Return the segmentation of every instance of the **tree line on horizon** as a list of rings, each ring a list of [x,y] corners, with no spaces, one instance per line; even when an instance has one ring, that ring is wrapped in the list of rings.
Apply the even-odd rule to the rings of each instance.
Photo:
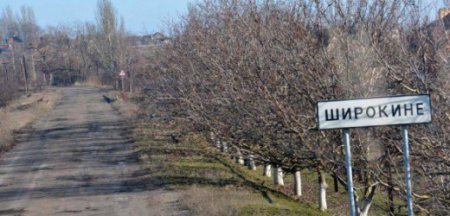
[[[96,17],[96,23],[85,22],[66,25],[51,26],[44,29],[38,26],[32,8],[23,6],[17,14],[8,6],[3,9],[0,14],[0,35],[3,39],[0,43],[0,70],[2,75],[0,79],[0,106],[5,105],[7,101],[26,91],[38,90],[49,85],[62,86],[85,82],[98,85],[110,85],[116,87],[120,86],[118,75],[121,70],[126,71],[128,76],[126,86],[127,90],[133,90],[133,80],[138,80],[134,75],[133,71],[143,71],[148,46],[164,44],[167,40],[166,36],[160,33],[140,36],[133,35],[125,30],[125,25],[123,19],[118,17],[118,13],[110,1],[99,0],[97,4]]]
[[[338,185],[346,187],[345,157],[340,130],[319,131],[316,127],[315,105],[318,100],[361,98],[380,96],[427,93],[431,96],[433,107],[433,124],[409,126],[410,134],[414,208],[417,213],[446,216],[450,211],[450,116],[449,32],[450,16],[444,16],[436,20],[427,19],[420,1],[403,1],[393,0],[381,1],[301,0],[295,1],[205,0],[191,4],[179,22],[167,27],[169,34],[164,43],[141,44],[141,38],[126,32],[123,20],[119,19],[115,7],[107,0],[99,0],[97,10],[97,22],[41,29],[35,24],[31,9],[25,9],[17,17],[8,9],[4,10],[0,19],[2,36],[16,31],[26,44],[6,55],[2,52],[3,71],[8,70],[9,75],[0,79],[0,89],[20,89],[24,82],[23,68],[28,68],[30,76],[29,86],[36,87],[48,84],[49,79],[74,80],[118,87],[118,70],[128,71],[127,89],[144,94],[151,98],[171,98],[179,101],[179,107],[205,136],[221,149],[233,155],[240,164],[246,158],[251,166],[260,165],[267,171],[274,170],[276,183],[281,185],[283,173],[293,173],[297,187],[294,196],[301,196],[301,173],[307,171],[317,173],[317,205],[324,211],[328,209],[327,197],[329,193],[338,192]],[[396,127],[351,129],[351,137],[358,215],[367,215],[370,209],[378,208],[390,215],[405,213],[405,189],[400,129]],[[376,197],[381,197],[382,205],[373,203]],[[335,189],[329,188],[330,176]]]

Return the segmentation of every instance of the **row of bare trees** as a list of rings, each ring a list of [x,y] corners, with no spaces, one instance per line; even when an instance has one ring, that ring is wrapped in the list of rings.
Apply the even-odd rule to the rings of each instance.
[[[147,93],[172,97],[181,101],[190,118],[210,135],[221,149],[234,155],[238,163],[242,163],[245,156],[252,170],[257,165],[263,165],[267,176],[274,169],[276,184],[283,184],[283,173],[290,172],[295,174],[295,195],[301,196],[301,173],[306,170],[317,173],[320,209],[327,210],[328,178],[332,177],[337,192],[339,184],[346,187],[344,155],[340,132],[335,130],[318,131],[315,124],[315,104],[318,100],[356,98],[389,95],[431,93],[433,107],[433,124],[410,127],[415,210],[435,215],[447,215],[450,210],[450,123],[449,97],[450,87],[447,25],[447,18],[431,21],[427,19],[420,1],[388,0],[384,1],[300,0],[293,1],[207,0],[190,5],[187,15],[170,27],[170,42],[151,46],[141,46],[138,42],[139,38],[126,33],[124,24],[109,0],[98,0],[96,22],[40,29],[35,23],[32,10],[25,8],[16,16],[8,7],[1,13],[1,34],[8,38],[18,38],[10,52],[0,54],[4,66],[0,68],[6,75],[1,78],[0,97],[7,89],[34,88],[46,84],[72,84],[79,81],[118,86],[117,74],[121,70],[128,71],[129,89],[148,89]],[[384,208],[390,215],[405,212],[405,187],[403,179],[401,139],[398,127],[351,129],[354,172],[357,177],[355,184],[357,206],[360,215],[367,215],[375,197],[386,197],[387,202],[376,208]]]
[[[28,59],[33,58],[33,51],[30,45],[39,36],[39,28],[36,24],[34,14],[31,8],[26,7],[22,7],[19,14],[14,13],[10,7],[5,7],[0,15],[0,34],[2,38],[0,45],[1,46],[0,57],[1,66],[0,69],[1,73],[0,84],[0,106],[3,106],[6,102],[14,97],[19,87],[20,86],[27,90],[30,81],[34,82],[37,78],[34,63],[33,61],[28,61]],[[24,40],[28,41],[30,43],[25,45]]]
[[[99,0],[97,5],[96,18],[96,23],[91,23],[77,24],[73,26],[60,26],[47,29],[41,38],[39,49],[39,53],[41,54],[42,72],[48,74],[54,74],[59,80],[55,83],[72,84],[75,82],[88,82],[103,85],[115,85],[117,81],[117,75],[120,70],[131,70],[131,64],[137,56],[133,47],[131,37],[125,30],[123,19],[119,19],[118,13],[110,1],[106,0]]]
[[[3,105],[20,91],[27,91],[31,89],[39,89],[45,85],[69,85],[78,82],[87,82],[106,85],[117,85],[117,75],[120,70],[132,71],[137,70],[134,64],[138,62],[137,48],[133,46],[136,39],[126,32],[123,20],[118,18],[118,13],[109,0],[99,0],[97,6],[96,23],[81,23],[70,25],[62,25],[41,29],[36,23],[32,8],[23,6],[19,13],[15,13],[9,6],[2,10],[0,21],[1,25],[0,34],[4,39],[1,44],[0,58],[2,63],[0,80],[1,86],[0,99]]]
[[[327,176],[332,176],[336,184],[346,185],[344,156],[340,132],[335,130],[318,131],[315,124],[315,103],[320,100],[354,98],[404,94],[431,93],[433,105],[433,123],[429,125],[410,126],[411,135],[414,199],[415,210],[435,215],[447,215],[450,211],[450,136],[449,109],[448,38],[444,20],[430,22],[422,11],[422,5],[415,1],[353,1],[325,0],[273,1],[205,0],[189,7],[189,11],[182,21],[172,27],[172,43],[157,48],[148,60],[150,64],[142,75],[146,80],[145,85],[155,87],[158,93],[178,99],[187,105],[190,117],[208,131],[222,150],[232,152],[240,163],[245,154],[249,160],[265,165],[265,170],[276,167],[277,173],[286,172],[296,173],[296,185],[301,186],[300,172],[306,169],[317,173],[319,184],[319,208],[326,211]],[[375,196],[386,197],[386,213],[395,214],[405,211],[405,196],[405,188],[402,165],[401,135],[398,127],[351,129],[354,172],[358,177],[355,185],[357,206],[359,215],[367,215]],[[301,195],[301,187],[296,187],[296,195]]]

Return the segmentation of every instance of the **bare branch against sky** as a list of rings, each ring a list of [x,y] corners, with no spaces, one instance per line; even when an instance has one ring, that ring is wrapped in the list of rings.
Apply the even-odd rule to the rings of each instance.
[[[128,31],[137,34],[146,34],[164,30],[166,21],[178,20],[179,15],[187,13],[187,4],[196,0],[174,0],[170,1],[162,0],[153,0],[149,1],[143,0],[134,0],[128,1],[112,0],[112,2],[117,9],[119,17],[123,17]],[[21,6],[29,6],[34,10],[37,20],[37,24],[42,27],[49,26],[55,26],[61,24],[73,24],[83,22],[95,22],[95,13],[97,2],[96,0],[66,0],[62,1],[54,0],[41,0],[37,1],[27,0],[16,0],[12,1],[6,0],[0,0],[0,9],[9,5],[14,11],[20,12]]]

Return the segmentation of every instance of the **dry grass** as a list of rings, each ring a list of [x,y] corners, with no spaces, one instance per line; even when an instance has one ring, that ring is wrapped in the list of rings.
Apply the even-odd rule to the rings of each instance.
[[[259,175],[244,167],[236,165],[226,157],[210,149],[208,143],[197,133],[189,133],[184,135],[179,142],[173,142],[169,136],[180,126],[172,119],[156,119],[144,121],[141,119],[134,130],[134,135],[137,150],[140,154],[143,165],[147,171],[146,175],[150,182],[155,182],[174,191],[180,192],[180,204],[183,209],[187,209],[192,215],[319,215],[327,215],[310,206],[291,199],[264,186],[256,186],[253,175]]]
[[[134,136],[137,150],[140,154],[140,158],[145,168],[148,181],[163,186],[180,193],[180,204],[183,209],[187,209],[193,215],[327,215],[314,207],[294,200],[277,192],[273,189],[260,185],[261,180],[260,172],[251,171],[244,167],[235,164],[225,156],[212,149],[202,135],[196,132],[182,132],[183,128],[189,128],[190,124],[178,118],[164,117],[166,113],[160,112],[162,117],[140,118],[135,121]],[[172,134],[182,134],[177,141],[172,138]],[[160,113],[155,108],[147,113]],[[270,183],[270,177],[264,180]],[[146,108],[152,107],[150,103]]]
[[[241,208],[251,205],[264,205],[264,202],[257,196],[253,193],[246,190],[238,189],[235,187],[224,187],[220,188],[214,187],[201,187],[194,185],[183,192],[181,204],[189,209],[192,215],[204,216],[215,215],[238,215]]]
[[[119,114],[126,118],[130,118],[134,117],[138,114],[139,108],[136,104],[132,103],[129,98],[133,96],[128,93],[124,93],[119,91],[111,91],[106,95],[109,97],[115,99],[115,102],[111,104],[115,110],[119,112]]]
[[[192,215],[311,215],[316,216],[329,214],[321,212],[314,206],[307,203],[292,199],[271,187],[271,179],[261,176],[262,170],[255,172],[236,164],[227,156],[217,152],[205,138],[203,134],[198,132],[194,125],[190,121],[168,106],[164,98],[142,98],[138,96],[130,96],[130,98],[121,98],[119,92],[109,92],[108,97],[115,98],[120,97],[112,105],[121,113],[125,112],[134,115],[132,134],[135,142],[135,150],[139,153],[141,161],[145,171],[140,174],[146,177],[148,182],[179,194],[180,199],[178,201],[181,209],[186,210]],[[126,107],[132,102],[141,103],[140,109],[135,110],[137,107]]]
[[[40,117],[44,115],[50,111],[56,104],[60,97],[60,90],[51,88],[53,89],[48,89],[41,92],[35,93],[30,96],[25,96],[17,99],[10,102],[7,106],[0,109],[0,152],[5,151],[12,147],[13,141],[13,132],[22,128],[28,125]]]

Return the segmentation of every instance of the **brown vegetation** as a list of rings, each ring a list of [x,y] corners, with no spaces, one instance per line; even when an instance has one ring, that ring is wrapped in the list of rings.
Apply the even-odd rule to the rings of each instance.
[[[432,214],[444,214],[449,211],[448,199],[449,156],[449,123],[443,116],[449,112],[449,97],[447,63],[448,55],[446,29],[433,27],[423,14],[419,13],[421,5],[394,1],[355,2],[350,5],[344,1],[298,1],[292,2],[207,0],[190,7],[189,12],[179,26],[174,26],[172,43],[158,48],[149,60],[153,63],[147,75],[147,85],[156,87],[149,94],[158,94],[178,100],[181,107],[188,110],[189,116],[208,137],[212,131],[213,139],[223,151],[230,151],[239,158],[241,154],[250,155],[260,164],[270,164],[287,172],[306,170],[317,172],[322,191],[328,187],[322,174],[327,173],[334,176],[335,185],[339,184],[346,185],[344,158],[339,131],[317,131],[315,124],[315,103],[320,100],[369,97],[374,96],[425,93],[431,93],[434,108],[433,125],[411,127],[412,141],[413,180],[416,211]],[[390,198],[383,207],[388,214],[399,214],[404,211],[404,204],[399,204],[394,200],[405,200],[405,194],[399,129],[395,127],[352,130],[352,140],[359,211],[367,213],[376,194]],[[326,203],[319,202],[320,209],[326,210]],[[437,20],[438,26],[443,24],[443,20]]]
[[[54,107],[59,99],[60,98],[59,91],[55,89],[50,89],[45,91],[33,94],[33,95],[16,99],[10,102],[8,106],[0,108],[0,152],[5,151],[12,147],[13,141],[13,134],[19,132],[20,129],[22,129],[40,117],[44,115]]]
[[[428,19],[421,1],[362,1],[318,0],[284,1],[206,0],[190,5],[188,12],[179,23],[170,26],[170,37],[155,35],[157,43],[145,45],[146,38],[135,37],[126,33],[124,25],[110,1],[100,0],[97,9],[97,24],[88,23],[71,28],[62,26],[48,29],[38,38],[36,28],[27,28],[15,19],[6,9],[1,20],[8,32],[15,29],[26,42],[33,41],[31,47],[20,45],[3,58],[9,74],[2,83],[13,83],[13,89],[27,88],[41,83],[70,84],[76,81],[92,81],[120,88],[121,84],[117,74],[121,69],[127,71],[125,90],[136,91],[144,95],[139,102],[144,104],[155,103],[171,111],[170,115],[194,125],[170,137],[178,141],[181,134],[191,131],[200,132],[223,151],[230,153],[240,162],[245,158],[252,169],[254,164],[275,167],[286,173],[313,172],[320,183],[321,198],[318,207],[327,210],[325,199],[329,190],[326,176],[332,176],[335,192],[346,183],[344,157],[340,134],[338,130],[318,131],[315,124],[315,103],[320,100],[426,93],[431,95],[433,106],[433,124],[410,127],[415,212],[445,216],[450,210],[450,144],[450,124],[448,120],[450,99],[448,16],[434,21]],[[375,197],[383,197],[384,205],[371,206],[382,209],[386,214],[402,214],[405,210],[405,187],[403,176],[401,139],[398,127],[352,129],[352,149],[354,156],[357,202],[360,212],[367,213]],[[33,24],[32,14],[24,9],[22,22]],[[159,113],[140,113],[142,119],[158,117]],[[27,81],[27,70],[33,79]]]
[[[146,181],[168,189],[173,192],[180,194],[178,206],[193,215],[327,215],[303,203],[298,203],[275,191],[269,179],[264,178],[253,171],[248,170],[244,167],[236,165],[225,155],[221,154],[211,147],[200,133],[192,131],[192,123],[183,118],[171,116],[171,109],[157,105],[159,103],[149,103],[141,109],[154,114],[147,117],[142,115],[133,121],[133,137],[136,143],[136,149],[140,156],[141,161],[145,170],[142,174],[147,179]],[[172,134],[182,134],[177,142],[172,139]],[[132,100],[138,100],[134,96]]]

